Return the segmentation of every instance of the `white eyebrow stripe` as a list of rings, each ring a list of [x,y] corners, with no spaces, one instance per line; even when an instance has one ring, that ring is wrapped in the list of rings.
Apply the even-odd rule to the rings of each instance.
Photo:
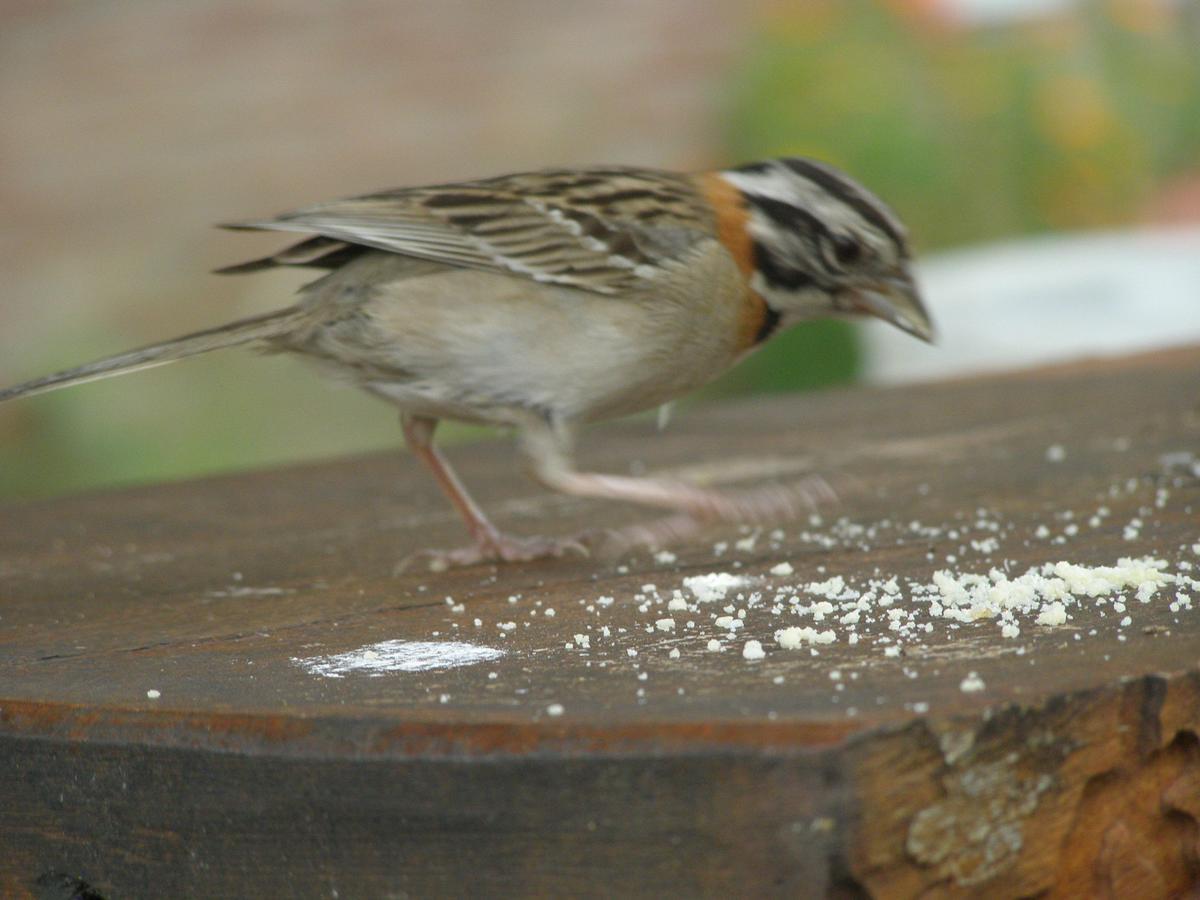
[[[801,198],[796,188],[797,178],[772,167],[767,173],[755,172],[741,172],[729,170],[720,172],[719,176],[744,193],[753,194],[796,205]]]

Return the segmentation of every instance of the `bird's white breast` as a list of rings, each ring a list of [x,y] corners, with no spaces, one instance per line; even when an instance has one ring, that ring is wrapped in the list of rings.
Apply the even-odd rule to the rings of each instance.
[[[426,267],[417,273],[401,257],[371,253],[311,287],[306,303],[318,311],[328,311],[327,324],[315,326],[295,349],[315,354],[343,369],[362,385],[409,410],[439,417],[511,423],[514,411],[531,411],[567,422],[603,419],[655,406],[709,381],[734,362],[739,298],[743,287],[733,261],[712,241],[676,272],[663,272],[648,291],[631,296],[607,296],[480,271]]]

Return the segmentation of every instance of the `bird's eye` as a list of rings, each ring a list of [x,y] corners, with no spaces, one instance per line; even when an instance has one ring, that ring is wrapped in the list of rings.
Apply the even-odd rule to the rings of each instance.
[[[862,250],[861,244],[851,236],[843,234],[838,234],[833,237],[833,246],[834,254],[838,263],[843,266],[851,265],[858,261],[861,256]]]

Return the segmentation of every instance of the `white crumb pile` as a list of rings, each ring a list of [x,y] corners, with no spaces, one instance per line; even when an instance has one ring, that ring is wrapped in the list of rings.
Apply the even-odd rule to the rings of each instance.
[[[997,620],[1005,637],[1017,637],[1022,620],[1032,619],[1034,624],[1045,626],[1064,625],[1069,619],[1068,607],[1079,605],[1081,598],[1093,599],[1125,596],[1124,592],[1132,590],[1137,601],[1148,602],[1162,588],[1174,582],[1176,577],[1166,572],[1167,562],[1150,558],[1123,558],[1113,567],[1089,567],[1066,562],[1048,563],[1013,578],[993,567],[987,574],[955,574],[945,569],[934,573],[931,585],[912,585],[914,595],[929,598],[929,616],[964,622],[989,619]]]
[[[1129,603],[1148,603],[1179,583],[1200,588],[1200,582],[1169,572],[1165,560],[1146,558],[1121,558],[1114,566],[1086,566],[1063,561],[1044,564],[1013,576],[996,567],[981,573],[936,569],[928,581],[872,578],[856,585],[837,575],[821,580],[732,592],[757,581],[723,572],[685,578],[684,584],[696,599],[694,603],[680,603],[678,595],[664,602],[678,610],[707,616],[710,625],[733,640],[753,611],[756,622],[765,616],[779,650],[809,650],[842,642],[855,646],[861,640],[880,647],[886,657],[898,657],[904,644],[919,641],[937,629],[953,631],[972,623],[991,620],[1004,638],[1015,639],[1030,628],[1051,628],[1069,624],[1073,611],[1086,603],[1106,606],[1123,615]],[[1172,611],[1190,607],[1190,595],[1180,590],[1172,602]],[[752,640],[745,644],[744,657],[757,660],[762,643]],[[709,605],[723,601],[727,604],[712,611]],[[713,637],[710,650],[720,643]]]

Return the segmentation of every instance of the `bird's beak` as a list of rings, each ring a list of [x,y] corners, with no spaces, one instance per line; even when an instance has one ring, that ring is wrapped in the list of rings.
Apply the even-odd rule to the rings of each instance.
[[[932,343],[934,338],[934,327],[913,279],[906,272],[903,276],[885,278],[867,287],[858,289],[851,301],[856,311],[879,318],[922,340]]]

